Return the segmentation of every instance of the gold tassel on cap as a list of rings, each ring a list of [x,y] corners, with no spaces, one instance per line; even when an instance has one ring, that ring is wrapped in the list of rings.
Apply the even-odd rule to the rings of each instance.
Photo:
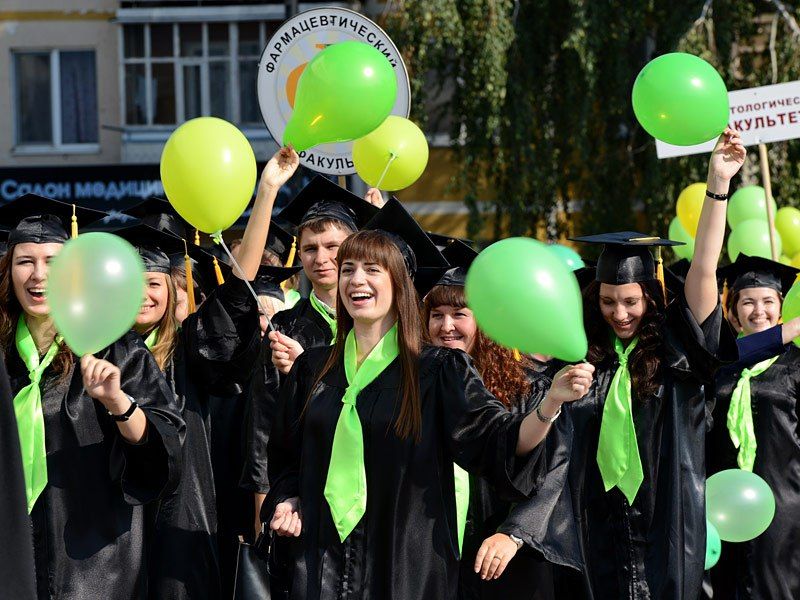
[[[200,240],[199,231],[198,229],[195,229],[195,234],[194,243],[196,246],[200,246],[201,244]]]
[[[289,254],[284,266],[289,267],[293,266],[296,254],[296,236],[293,236],[292,243]],[[288,280],[284,280],[286,281],[281,282],[280,286],[283,291],[287,292],[289,288]]]
[[[727,279],[723,281],[723,288],[721,294],[721,303],[723,312],[723,316],[727,319],[727,303],[729,290],[727,282]]]
[[[190,314],[196,312],[196,302],[194,294],[194,286],[192,269],[191,260],[188,253],[188,247],[184,239],[185,253],[185,274],[188,309]]]
[[[521,355],[518,349],[517,348],[513,348],[513,356],[516,361],[519,362],[521,361]]]
[[[225,281],[220,267],[218,261],[216,257],[214,257],[213,260],[214,269],[218,285],[223,285]]]
[[[656,246],[656,278],[659,282],[663,293],[666,305],[667,298],[667,294],[665,282],[665,278],[661,246]]]
[[[71,219],[71,238],[74,239],[78,237],[78,225],[76,213],[76,205],[72,204],[73,212]]]

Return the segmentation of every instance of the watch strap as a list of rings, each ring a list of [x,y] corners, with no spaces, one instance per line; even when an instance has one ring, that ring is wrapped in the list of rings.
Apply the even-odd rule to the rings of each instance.
[[[127,396],[131,403],[130,407],[122,414],[116,415],[107,410],[108,414],[115,422],[123,422],[128,421],[137,408],[138,404],[131,396]]]

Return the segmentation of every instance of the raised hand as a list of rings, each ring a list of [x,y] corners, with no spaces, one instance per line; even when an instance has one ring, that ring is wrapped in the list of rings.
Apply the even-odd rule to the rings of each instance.
[[[709,175],[726,182],[731,180],[741,168],[744,163],[746,156],[746,150],[742,143],[739,132],[731,128],[726,128],[724,132],[721,134],[713,151],[709,163]]]
[[[375,188],[370,188],[367,192],[365,196],[365,200],[376,207],[381,208],[385,203],[384,199],[379,189]]]
[[[576,365],[570,365],[563,368],[555,375],[547,395],[552,401],[561,403],[574,401],[584,397],[588,392],[592,384],[595,367],[589,363],[581,363]]]
[[[279,371],[284,374],[288,374],[297,358],[305,349],[295,340],[277,331],[269,332],[270,345],[272,352],[272,362]]]
[[[88,354],[82,357],[80,362],[84,388],[89,395],[102,403],[112,414],[120,398],[125,398],[120,386],[120,368],[107,361],[96,358],[92,355]]]
[[[292,147],[283,147],[276,152],[268,162],[261,174],[260,187],[264,187],[279,188],[285,184],[296,171],[299,165],[299,156]]]

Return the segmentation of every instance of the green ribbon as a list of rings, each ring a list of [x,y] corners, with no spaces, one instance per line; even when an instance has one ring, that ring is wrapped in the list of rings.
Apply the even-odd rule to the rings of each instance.
[[[621,340],[615,336],[614,345],[619,361],[619,366],[611,382],[603,410],[597,455],[597,463],[607,492],[616,486],[625,496],[630,504],[633,504],[644,477],[633,418],[631,384],[628,362],[631,353],[638,343],[638,336],[631,341],[627,348],[623,348]]]
[[[13,401],[20,441],[25,482],[28,514],[30,513],[37,499],[47,484],[47,462],[45,440],[45,426],[41,398],[40,381],[45,370],[51,363],[59,349],[60,338],[56,338],[41,361],[35,344],[23,316],[20,316],[16,330],[16,348],[28,371],[31,383],[20,390]]]
[[[150,333],[144,341],[145,346],[152,351],[153,347],[157,344],[158,340],[159,327],[155,327]]]
[[[766,371],[779,357],[779,355],[760,362],[748,369],[743,369],[739,380],[733,392],[727,416],[727,426],[731,440],[738,450],[737,463],[741,469],[752,472],[755,459],[757,446],[752,413],[751,392],[750,380]]]
[[[331,309],[325,305],[322,301],[318,299],[314,292],[312,291],[309,297],[312,306],[324,319],[330,328],[333,336],[333,340],[335,340],[337,331],[337,324],[335,314],[331,314]]]
[[[344,359],[345,372],[348,385],[342,399],[343,406],[336,425],[324,494],[330,508],[333,520],[342,542],[346,539],[366,512],[367,494],[367,485],[364,458],[364,447],[362,427],[356,407],[357,395],[381,374],[399,354],[396,322],[374,348],[359,367],[357,363],[357,350],[354,332],[350,330],[345,340]]]
[[[470,486],[469,485],[469,473],[454,463],[453,466],[454,470],[454,474],[457,526],[457,530],[459,553],[462,551],[465,531],[468,514]]]

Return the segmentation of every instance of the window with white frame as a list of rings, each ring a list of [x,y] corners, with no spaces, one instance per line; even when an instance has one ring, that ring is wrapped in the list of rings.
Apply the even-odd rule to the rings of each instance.
[[[261,118],[257,100],[256,81],[260,54],[270,36],[277,30],[280,21],[136,23],[122,25],[122,95],[124,123],[129,126],[148,126],[173,125],[198,116],[211,115],[239,124],[261,124]]]
[[[12,51],[16,150],[35,149],[63,152],[94,150],[98,142],[98,117],[95,50],[60,50],[54,49],[39,51]]]

